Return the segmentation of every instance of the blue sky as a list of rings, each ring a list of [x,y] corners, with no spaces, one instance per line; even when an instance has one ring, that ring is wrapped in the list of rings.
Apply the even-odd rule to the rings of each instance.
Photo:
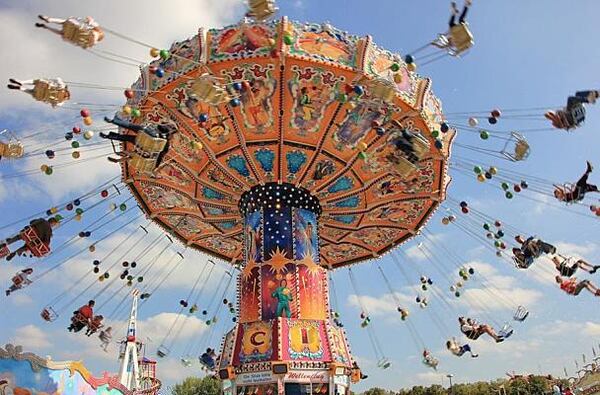
[[[396,313],[394,301],[371,262],[353,269],[359,281],[360,300],[370,310],[374,332],[393,365],[390,372],[376,368],[376,356],[360,324],[358,301],[345,269],[333,273],[338,302],[354,353],[370,377],[358,389],[377,385],[392,389],[417,383],[440,382],[446,373],[454,373],[457,381],[496,378],[508,371],[561,374],[564,365],[572,374],[575,360],[600,342],[599,299],[586,294],[575,298],[562,294],[552,282],[548,261],[541,261],[527,272],[518,271],[454,227],[441,225],[442,209],[430,222],[434,251],[441,253],[442,244],[485,275],[504,304],[483,291],[477,276],[467,287],[486,306],[484,314],[463,299],[451,301],[456,310],[503,322],[513,315],[504,305],[525,302],[532,312],[526,323],[515,323],[515,336],[499,346],[481,338],[473,347],[482,355],[476,360],[454,358],[442,349],[446,338],[458,335],[454,311],[434,297],[425,312],[409,299],[415,297],[388,256],[379,262],[412,313],[410,319],[429,348],[442,360],[438,374],[428,370],[419,363],[420,348]],[[556,107],[564,104],[568,95],[579,89],[599,89],[600,51],[597,47],[599,4],[596,0],[562,1],[475,0],[469,18],[477,45],[463,59],[445,59],[418,70],[433,79],[433,87],[448,113],[508,108]],[[199,26],[213,27],[236,21],[244,11],[240,1],[170,1],[150,6],[141,1],[122,2],[112,1],[84,5],[74,0],[48,3],[34,0],[16,2],[0,1],[0,43],[4,49],[5,63],[0,73],[3,82],[10,77],[62,76],[65,80],[125,87],[137,77],[135,69],[101,60],[33,28],[36,15],[41,12],[56,16],[91,15],[110,28],[166,48],[172,40],[191,36]],[[58,321],[48,325],[38,317],[45,303],[67,289],[89,269],[94,256],[85,253],[39,280],[27,290],[0,300],[0,343],[15,341],[31,345],[27,348],[55,359],[82,358],[96,372],[117,370],[116,353],[104,354],[93,340],[66,333],[68,312],[101,289],[96,283],[89,292],[75,298],[92,280],[87,279],[67,293],[64,303],[73,301]],[[358,35],[370,34],[379,45],[401,54],[423,45],[446,27],[450,7],[446,1],[325,1],[279,1],[280,13],[300,21],[328,22]],[[549,199],[527,192],[534,201],[523,198],[505,199],[500,191],[450,169],[454,179],[448,195],[509,224],[552,241],[563,253],[581,256],[600,265],[599,220],[572,214]],[[533,152],[527,161],[513,164],[455,147],[455,156],[559,182],[576,181],[589,158],[598,168],[591,180],[600,183],[599,143],[600,107],[589,106],[586,125],[572,133],[553,131],[527,133]],[[51,177],[37,174],[19,178],[4,178],[0,184],[0,227],[75,197],[118,174],[118,169],[102,159],[64,168]],[[0,128],[13,130],[22,136],[42,132],[30,146],[42,147],[58,140],[78,117],[76,110],[51,110],[3,88],[0,92]],[[152,351],[157,347],[178,310],[178,300],[185,297],[207,257],[187,250],[185,261],[139,314]],[[199,371],[181,368],[177,360],[187,347],[219,343],[219,336],[197,338],[206,328],[197,320],[188,320],[171,355],[159,365],[167,384]],[[412,260],[401,260],[415,285],[422,274],[432,277],[446,295],[449,278],[444,278],[418,251],[416,241],[403,247]],[[88,244],[80,240],[75,246],[43,262],[14,261],[1,267],[0,280],[6,285],[13,273],[31,263],[39,274]],[[57,246],[106,213],[108,202],[83,217],[82,223],[71,223],[58,231]],[[73,89],[78,102],[121,103],[120,92]],[[44,160],[38,157],[12,163],[0,162],[1,177],[37,168]],[[146,60],[145,50],[108,38],[103,45],[113,51]],[[496,129],[511,130],[546,127],[545,121],[501,119]],[[101,256],[117,246],[130,230],[124,229],[98,246],[96,254]],[[216,289],[227,267],[217,267],[204,295]],[[461,132],[457,143],[486,146],[474,134]],[[114,291],[108,291],[98,298],[112,311],[122,298],[107,301]],[[113,228],[134,217],[134,210],[115,222]],[[166,262],[175,249],[166,251],[160,262]],[[16,230],[21,224],[2,229],[2,234]],[[588,201],[597,203],[600,196],[589,195]],[[55,160],[70,162],[68,154]],[[585,207],[573,207],[577,212],[586,213]],[[154,227],[149,237],[160,234]],[[124,195],[115,199],[119,203],[128,197]],[[442,265],[450,272],[452,263]],[[224,318],[215,332],[224,327]]]

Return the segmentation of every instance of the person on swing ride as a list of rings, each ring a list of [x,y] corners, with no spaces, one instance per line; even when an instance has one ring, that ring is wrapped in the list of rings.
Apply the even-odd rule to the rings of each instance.
[[[600,192],[597,186],[592,184],[588,184],[587,182],[589,174],[593,171],[593,167],[591,163],[587,160],[587,167],[585,172],[576,183],[574,187],[570,188],[567,188],[555,185],[554,196],[560,201],[568,203],[578,202],[583,200],[587,192]]]
[[[143,147],[138,147],[136,143],[138,138],[137,134],[141,131],[151,138],[164,140],[165,144],[156,160],[156,167],[160,164],[164,155],[168,151],[170,137],[178,131],[174,125],[149,123],[145,125],[138,125],[121,119],[116,116],[112,119],[105,117],[105,121],[129,130],[135,133],[134,135],[111,132],[107,134],[101,132],[100,135],[103,138],[116,141],[128,142],[136,146],[136,150],[140,151],[144,151]],[[121,152],[118,154],[124,157],[120,159],[108,158],[112,162],[118,162],[129,159],[131,153]],[[147,155],[148,157],[152,154],[148,152],[144,152],[139,155]]]
[[[45,79],[43,78],[31,80],[23,80],[23,81],[12,78],[10,78],[7,87],[12,90],[18,90],[26,93],[30,95],[35,99],[49,104],[53,107],[61,106],[66,101],[70,99],[70,93],[67,86],[61,78]]]
[[[31,284],[33,282],[28,278],[33,272],[33,268],[28,268],[23,270],[17,274],[12,278],[12,283],[13,283],[9,289],[5,291],[7,297],[11,294],[11,293],[21,289],[26,286]]]
[[[112,340],[112,327],[108,327],[105,329],[100,331],[99,338],[101,341],[101,347],[105,352],[109,352],[107,351],[109,345]]]
[[[36,23],[35,26],[39,28],[43,28],[61,36],[64,40],[72,43],[85,49],[90,48],[104,39],[104,32],[93,18],[89,16],[84,18],[76,17],[71,17],[66,19],[49,17],[44,15],[38,15],[38,18],[47,23],[61,25],[60,29],[55,27],[49,26],[43,23]]]
[[[90,336],[97,332],[97,330],[101,329],[103,326],[102,322],[104,317],[101,315],[96,315],[98,316],[94,316],[90,323],[88,324],[88,328],[86,332],[86,336]]]
[[[437,371],[437,367],[439,364],[439,360],[434,357],[433,356],[429,350],[425,349],[424,350],[422,354],[423,358],[423,363],[427,366],[432,368]]]
[[[455,1],[451,2],[451,17],[449,21],[449,25],[450,29],[457,26],[456,18],[459,14],[459,10]],[[462,12],[461,12],[459,17],[458,24],[462,24],[466,23],[465,19],[470,7],[472,4],[472,0],[465,0]]]
[[[460,345],[457,340],[453,337],[452,339],[447,341],[446,344],[447,349],[454,355],[460,357],[462,357],[465,353],[469,352],[472,358],[477,358],[478,354],[473,353],[471,348],[469,344]]]
[[[398,150],[405,154],[407,158],[411,163],[415,163],[419,161],[419,159],[416,153],[414,145],[415,135],[414,133],[407,129],[403,129],[400,136],[397,137],[393,142]]]
[[[7,246],[20,240],[24,240],[23,236],[29,228],[32,228],[40,242],[49,247],[53,234],[53,228],[57,227],[59,223],[54,217],[47,220],[43,218],[38,218],[31,221],[28,226],[22,229],[17,235],[10,237],[3,242],[0,242],[0,250],[7,247]],[[29,246],[26,244],[6,256],[6,260],[9,261],[13,259],[16,255],[20,256],[27,251],[31,251]]]
[[[90,325],[94,317],[93,308],[95,304],[95,300],[90,300],[87,304],[81,307],[76,311],[74,311],[71,320],[71,324],[68,328],[69,332],[78,332],[85,327]]]
[[[561,276],[566,277],[572,277],[579,268],[593,275],[599,268],[600,270],[600,265],[592,265],[582,259],[578,259],[576,262],[569,266],[569,262],[572,258],[567,258],[560,256],[555,256],[551,259],[556,268],[560,273]]]
[[[460,326],[460,330],[465,336],[471,340],[476,340],[484,333],[488,335],[494,339],[498,343],[503,342],[511,333],[504,337],[497,334],[491,326],[484,324],[480,324],[471,318],[459,317],[458,319]]]
[[[514,239],[522,246],[519,248],[513,248],[513,258],[519,268],[526,269],[531,266],[536,258],[540,257],[543,253],[548,254],[552,254],[556,253],[556,248],[552,245],[540,239],[535,239],[535,237],[531,236],[525,240],[519,234]]]
[[[215,351],[211,348],[207,348],[206,352],[203,353],[200,357],[200,363],[205,366],[210,370],[214,370],[217,356],[216,355]]]
[[[582,124],[585,120],[585,109],[584,104],[594,104],[600,95],[600,91],[596,90],[588,90],[586,91],[579,91],[575,93],[575,96],[569,96],[566,107],[555,111],[547,111],[544,115],[546,119],[550,120],[553,126],[558,129],[570,130],[575,128]]]
[[[145,125],[138,125],[119,118],[116,116],[112,119],[106,117],[104,118],[105,122],[110,123],[115,125],[132,131],[136,134],[141,131],[153,138],[157,138],[168,139],[168,137],[176,132],[175,128],[170,125],[149,123]],[[124,141],[135,144],[135,135],[127,135],[111,132],[107,135],[100,132],[101,137],[113,140]]]
[[[586,289],[590,292],[596,296],[600,296],[600,289],[588,280],[577,281],[577,278],[564,279],[560,276],[556,276],[555,279],[556,281],[564,292],[570,295],[576,296],[580,294],[583,289]]]

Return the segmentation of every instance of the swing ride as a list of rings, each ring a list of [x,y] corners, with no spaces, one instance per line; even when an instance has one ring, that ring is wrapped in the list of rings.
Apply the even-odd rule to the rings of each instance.
[[[306,382],[316,387],[315,393],[341,394],[365,377],[351,353],[340,313],[332,274],[337,268],[346,271],[360,311],[359,325],[366,333],[381,370],[393,366],[375,332],[376,321],[361,296],[353,265],[388,257],[375,263],[399,319],[406,328],[426,367],[437,370],[440,363],[412,320],[411,304],[430,319],[453,355],[472,354],[470,345],[485,334],[500,343],[510,338],[531,313],[499,290],[479,270],[434,237],[426,223],[442,208],[442,224],[463,233],[508,264],[526,270],[537,260],[567,260],[556,247],[515,227],[448,193],[451,171],[497,189],[506,199],[521,198],[537,201],[556,195],[554,182],[453,152],[464,150],[517,165],[530,157],[529,129],[500,131],[494,125],[505,120],[551,119],[554,128],[571,130],[584,124],[585,104],[594,104],[599,91],[576,92],[564,109],[543,113],[538,109],[513,109],[445,114],[429,78],[416,74],[415,51],[404,57],[378,47],[369,36],[357,37],[326,23],[299,23],[273,16],[277,10],[273,0],[249,0],[245,19],[228,27],[201,30],[193,37],[161,50],[101,26],[90,17],[61,19],[42,16],[36,26],[57,33],[66,41],[108,60],[140,68],[140,78],[124,90],[125,104],[81,106],[68,101],[78,88],[104,88],[99,85],[43,78],[25,81],[11,79],[9,87],[65,111],[76,110],[80,126],[60,125],[70,131],[48,147],[26,146],[36,134],[0,143],[0,158],[42,157],[47,162],[38,169],[6,174],[2,178],[60,174],[63,168],[104,157],[119,165],[121,173],[80,196],[39,213],[60,226],[82,222],[74,236],[60,243],[41,240],[42,232],[30,224],[0,246],[0,257],[26,259],[25,250],[40,260],[27,272],[16,273],[7,295],[31,285],[79,255],[91,254],[116,232],[124,232],[117,246],[93,258],[80,279],[45,304],[39,316],[49,324],[70,317],[73,336],[98,336],[107,352],[112,338],[109,322],[127,321],[127,338],[122,342],[120,384],[132,393],[157,393],[161,383],[148,375],[156,363],[139,357],[142,347],[136,335],[136,315],[170,277],[194,249],[210,257],[199,267],[187,267],[193,286],[176,306],[176,312],[155,351],[159,359],[175,357],[183,366],[219,376],[225,394],[297,393]],[[438,51],[420,58],[423,66],[445,56],[462,57],[475,43],[463,14],[460,21],[425,47]],[[148,47],[152,60],[142,66],[97,48],[106,44],[104,34]],[[584,179],[563,194],[571,212],[590,218],[600,217],[599,204],[578,212],[586,193],[598,191],[586,179],[593,172],[590,163]],[[198,319],[208,330],[177,354],[183,330]],[[477,287],[511,313],[500,320],[471,291]],[[401,246],[414,239],[419,253],[432,265],[426,273]],[[398,282],[390,279],[390,269],[397,270],[412,297],[401,299]],[[475,135],[481,145],[455,142],[458,132]],[[89,245],[50,265],[43,265],[71,250],[76,241]],[[22,252],[8,250],[15,239],[26,243]],[[453,328],[435,310],[442,308],[452,316]],[[463,301],[478,315],[466,319]],[[487,117],[489,129],[480,128],[479,117]],[[130,314],[125,307],[130,294],[134,297]],[[462,334],[469,343],[460,343],[452,336]],[[20,225],[22,221],[0,226],[2,230]],[[91,113],[107,123],[95,125]],[[68,152],[74,161],[58,162]],[[216,339],[227,329],[217,350]]]

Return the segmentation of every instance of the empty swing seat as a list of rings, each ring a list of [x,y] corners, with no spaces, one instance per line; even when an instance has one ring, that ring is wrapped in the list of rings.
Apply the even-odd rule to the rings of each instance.
[[[249,11],[247,15],[259,21],[262,21],[271,17],[277,10],[274,0],[249,0],[248,3]]]
[[[390,367],[391,367],[391,363],[388,359],[384,357],[379,360],[377,364],[378,367],[385,370],[386,369]]]
[[[219,85],[217,79],[205,73],[194,81],[188,92],[189,95],[196,98],[201,102],[205,102],[211,105],[218,105],[229,101],[231,98],[229,94],[225,88]]]
[[[509,323],[505,323],[502,327],[498,333],[498,337],[499,336],[503,338],[507,338],[510,337],[513,333],[514,331],[512,327],[511,327]]]
[[[529,311],[523,306],[518,306],[518,307],[513,317],[514,320],[519,322],[523,322],[528,316],[529,315]]]
[[[157,356],[161,358],[163,358],[169,355],[170,351],[166,346],[162,345],[157,349]]]
[[[370,80],[366,79],[360,82],[367,87],[371,96],[379,99],[386,103],[392,104],[396,96],[396,88],[394,83],[386,79],[382,78],[376,78]]]
[[[184,367],[191,367],[192,365],[192,359],[188,357],[182,357],[180,361]]]

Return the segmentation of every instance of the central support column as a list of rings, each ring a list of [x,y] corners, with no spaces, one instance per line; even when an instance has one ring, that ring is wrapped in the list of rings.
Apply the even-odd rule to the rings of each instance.
[[[290,184],[269,183],[263,186],[256,186],[242,196],[239,207],[244,219],[245,254],[244,265],[238,281],[239,314],[237,327],[225,337],[219,368],[229,368],[232,374],[222,373],[231,377],[229,388],[238,394],[252,393],[257,395],[273,393],[306,394],[344,393],[349,384],[349,375],[352,363],[344,332],[330,322],[329,294],[327,271],[320,265],[318,220],[322,210],[318,200],[306,190]]]

